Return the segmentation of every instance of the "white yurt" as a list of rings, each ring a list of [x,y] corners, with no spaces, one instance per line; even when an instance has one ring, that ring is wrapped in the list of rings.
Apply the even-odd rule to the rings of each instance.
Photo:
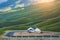
[[[34,28],[31,27],[27,29],[29,33],[30,31],[30,33],[34,32]]]
[[[41,30],[38,28],[36,28],[35,31],[37,33],[41,33]]]

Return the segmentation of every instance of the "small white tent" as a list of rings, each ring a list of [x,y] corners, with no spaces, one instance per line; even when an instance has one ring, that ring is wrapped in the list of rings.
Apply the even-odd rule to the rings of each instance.
[[[36,28],[35,31],[37,33],[41,33],[41,30],[38,28]]]
[[[34,28],[31,27],[27,29],[29,33],[30,32],[34,32]]]

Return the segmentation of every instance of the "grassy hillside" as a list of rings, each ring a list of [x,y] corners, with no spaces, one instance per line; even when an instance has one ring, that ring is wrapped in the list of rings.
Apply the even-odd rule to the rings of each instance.
[[[56,31],[60,32],[60,4],[57,0],[57,2],[52,2],[54,3],[50,2],[52,3],[45,3],[33,5],[31,5],[27,7],[26,6],[24,10],[14,11],[16,12],[11,12],[1,13],[0,16],[0,31],[1,33],[0,34],[4,32],[6,30],[22,30],[23,28],[23,30],[28,28],[29,27],[33,26],[31,27],[37,27],[41,29],[41,30],[48,31]],[[17,10],[17,9],[16,8],[16,10]]]

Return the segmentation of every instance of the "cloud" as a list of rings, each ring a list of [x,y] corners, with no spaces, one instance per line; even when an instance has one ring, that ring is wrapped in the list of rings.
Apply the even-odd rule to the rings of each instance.
[[[56,1],[54,0],[30,0],[31,2],[31,3],[35,4],[40,3],[51,2]]]
[[[14,7],[16,8],[20,7],[24,7],[24,4],[18,4]]]
[[[4,2],[7,2],[9,0],[0,0],[0,4]]]
[[[16,4],[20,3],[22,0],[18,0],[17,2],[16,0]]]
[[[12,10],[11,9],[11,7],[8,7],[4,9],[0,9],[0,12],[4,12]]]

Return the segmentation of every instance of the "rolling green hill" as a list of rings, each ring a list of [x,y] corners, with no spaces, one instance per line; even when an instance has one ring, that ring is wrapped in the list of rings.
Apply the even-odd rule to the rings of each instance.
[[[49,3],[44,3],[33,5],[27,6],[29,7],[24,7],[24,10],[21,10],[15,9],[19,11],[11,12],[0,13],[0,32],[2,33],[6,30],[22,30],[23,28],[23,30],[28,28],[29,27],[33,26],[31,27],[37,27],[41,29],[41,30],[48,31],[56,31],[60,32],[60,3],[58,2],[53,2]]]

